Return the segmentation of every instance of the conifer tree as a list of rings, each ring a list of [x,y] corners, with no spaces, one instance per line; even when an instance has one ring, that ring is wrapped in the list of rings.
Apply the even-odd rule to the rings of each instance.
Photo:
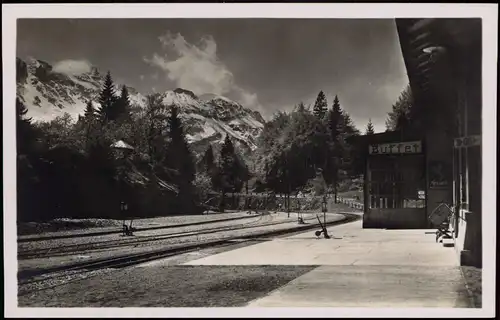
[[[91,100],[89,100],[86,105],[85,111],[84,112],[84,116],[85,120],[93,120],[96,114],[95,115],[95,110],[94,108]]]
[[[185,134],[179,114],[177,106],[171,106],[169,115],[167,119],[167,135],[169,140],[165,149],[165,156],[162,162],[165,178],[172,182],[177,186],[178,190],[177,196],[171,204],[174,209],[179,212],[192,213],[195,207],[195,188],[193,183],[195,179],[196,171],[194,157],[186,140]]]
[[[351,136],[355,135],[359,135],[360,133],[359,131],[354,124],[352,119],[348,113],[349,112],[343,111],[342,116],[342,120],[341,124],[342,128],[341,130],[343,135],[344,135],[344,139],[348,138]]]
[[[370,118],[369,121],[367,125],[366,132],[365,134],[368,135],[372,135],[376,132],[374,132],[374,127]]]
[[[207,173],[211,173],[215,166],[213,150],[212,145],[209,145],[203,156],[202,161],[203,167]]]
[[[330,134],[330,142],[328,150],[328,158],[327,163],[324,169],[325,174],[324,177],[328,185],[332,185],[333,187],[335,198],[337,193],[337,186],[339,182],[339,171],[343,160],[344,152],[344,145],[342,142],[342,137],[344,117],[344,113],[340,106],[338,96],[336,95],[331,109],[329,115],[328,123]]]
[[[165,157],[164,139],[167,129],[165,124],[168,122],[168,118],[165,106],[162,101],[162,97],[158,94],[153,94],[147,96],[143,119],[145,144],[146,152],[153,168],[155,168],[158,164],[163,162]]]
[[[358,156],[354,147],[354,146],[349,143],[349,137],[360,135],[360,131],[356,127],[352,119],[348,113],[345,111],[343,112],[342,131],[342,137],[341,142],[343,146],[343,156],[342,154],[343,159],[343,163],[342,168],[346,174],[352,174],[355,166],[354,162],[354,158]]]
[[[194,157],[186,140],[184,130],[178,112],[178,108],[172,105],[170,112],[170,114],[167,120],[168,126],[168,135],[170,139],[166,149],[166,154],[165,163],[168,168],[173,169],[177,171],[177,179],[175,179],[177,183],[188,185],[195,179],[195,170]]]
[[[336,95],[333,103],[332,108],[329,113],[329,117],[328,121],[329,125],[330,133],[333,141],[336,141],[338,137],[340,132],[340,128],[342,121],[342,111],[340,107],[338,96]]]
[[[89,153],[93,143],[93,138],[97,138],[94,131],[95,127],[95,121],[97,117],[98,116],[91,100],[89,100],[86,105],[85,112],[84,110],[84,115],[81,119],[83,120],[85,135],[85,147],[87,151]]]
[[[220,184],[219,188],[224,192],[237,192],[241,190],[244,181],[248,180],[249,176],[249,171],[245,163],[240,159],[236,153],[234,146],[229,136],[226,136],[223,145],[221,149],[220,162],[220,176],[219,178]]]
[[[16,99],[16,126],[17,136],[16,141],[17,145],[18,153],[21,154],[28,152],[31,144],[35,138],[35,131],[31,123],[32,119],[27,117],[28,110],[18,97]]]
[[[231,140],[227,134],[220,153],[220,176],[221,188],[225,191],[230,191],[234,177],[235,173],[234,152],[234,146]]]
[[[328,107],[327,100],[325,95],[323,91],[320,91],[318,95],[313,108],[313,112],[316,117],[320,119],[323,119],[327,111]]]
[[[129,95],[127,87],[123,84],[120,96],[117,100],[116,105],[115,112],[116,110],[116,118],[126,120],[130,119],[130,115],[131,107]]]
[[[301,113],[305,113],[307,110],[303,102],[300,102],[296,107],[296,112]]]
[[[413,98],[411,90],[411,86],[407,85],[400,95],[397,100],[392,107],[392,111],[388,113],[388,116],[386,120],[386,127],[387,131],[391,131],[404,129],[408,127],[411,123],[410,119],[413,114]]]
[[[101,91],[98,100],[101,106],[98,111],[101,121],[105,123],[111,121],[116,120],[117,117],[116,108],[117,97],[115,95],[115,90],[113,81],[110,72],[108,71]]]

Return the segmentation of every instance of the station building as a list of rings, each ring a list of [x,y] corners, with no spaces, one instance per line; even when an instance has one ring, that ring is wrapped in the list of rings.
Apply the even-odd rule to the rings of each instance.
[[[365,187],[363,228],[431,228],[429,217],[441,203],[446,203],[453,209],[452,227],[456,250],[463,264],[482,266],[482,210],[481,206],[482,170],[481,142],[482,84],[482,32],[480,19],[462,18],[453,19],[441,18],[437,19],[396,19],[397,31],[413,97],[410,128],[355,138],[355,142],[362,151],[365,168]]]

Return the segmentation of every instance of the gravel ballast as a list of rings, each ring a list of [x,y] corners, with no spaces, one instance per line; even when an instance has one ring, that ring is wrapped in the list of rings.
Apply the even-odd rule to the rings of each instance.
[[[57,219],[46,222],[24,222],[18,223],[18,239],[36,239],[40,237],[52,237],[78,235],[84,235],[89,233],[106,232],[112,232],[121,228],[124,220],[108,219]],[[194,223],[199,223],[236,218],[248,217],[247,211],[233,212],[219,213],[200,215],[193,215],[171,216],[151,218],[134,219],[133,225],[138,228],[143,228],[176,225]]]
[[[253,228],[219,232],[215,233],[188,236],[180,238],[175,238],[155,241],[155,240],[130,245],[111,248],[107,249],[87,251],[81,251],[76,254],[71,254],[63,256],[43,257],[18,261],[18,265],[20,270],[30,269],[47,268],[59,265],[70,263],[77,261],[99,259],[128,254],[142,253],[166,248],[168,246],[201,243],[218,240],[227,239],[238,236],[251,237],[260,233],[288,229],[292,227],[297,227],[297,221],[275,225],[261,226],[257,225]],[[328,222],[339,221],[345,218],[340,214],[330,214],[326,217]],[[314,219],[312,219],[311,224],[313,223]]]

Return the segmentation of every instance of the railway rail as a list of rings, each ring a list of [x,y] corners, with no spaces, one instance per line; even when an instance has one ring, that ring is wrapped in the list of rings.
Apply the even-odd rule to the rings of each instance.
[[[61,273],[73,272],[77,275],[99,270],[108,269],[118,269],[140,264],[150,261],[208,248],[233,245],[237,242],[247,242],[257,241],[271,237],[287,236],[298,233],[317,228],[319,225],[316,223],[298,226],[293,228],[265,231],[248,236],[232,236],[220,239],[205,242],[197,241],[167,247],[151,251],[97,259],[52,267],[39,269],[29,269],[18,271],[18,286],[32,285],[38,282],[52,281],[69,276]],[[331,226],[349,223],[360,219],[360,216],[356,214],[344,213],[346,219],[335,221],[327,222],[326,225]],[[30,290],[21,290],[17,295],[25,295],[55,287],[56,285],[40,289]]]
[[[28,235],[23,235],[17,238],[18,243],[43,241],[61,239],[76,238],[91,237],[115,234],[119,234],[123,232],[120,228],[116,227],[111,230],[92,232],[77,233],[73,234],[55,235],[46,236]],[[211,224],[225,222],[249,219],[254,218],[257,214],[252,214],[251,216],[237,217],[221,219],[217,219],[204,221],[195,222],[178,224],[166,225],[150,227],[134,227],[134,231],[138,232],[156,230],[178,228],[191,226]]]
[[[52,257],[70,254],[83,253],[94,250],[141,245],[152,242],[180,238],[192,236],[196,236],[217,233],[225,231],[232,231],[258,227],[262,227],[274,225],[278,225],[291,222],[290,220],[273,222],[274,217],[272,213],[258,215],[257,220],[234,225],[206,228],[200,230],[168,233],[145,236],[107,240],[80,244],[76,244],[38,249],[24,250],[18,252],[18,259],[27,259],[41,257]],[[309,217],[304,217],[305,221],[314,219],[315,215],[311,213],[303,213],[303,215],[313,215]],[[270,222],[261,223],[265,218],[269,218]]]

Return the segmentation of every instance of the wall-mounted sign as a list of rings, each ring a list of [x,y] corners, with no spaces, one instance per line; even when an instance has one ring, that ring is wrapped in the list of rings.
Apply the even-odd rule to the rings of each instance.
[[[448,188],[448,170],[449,166],[447,166],[444,162],[440,161],[430,161],[428,166],[429,180],[429,187],[433,189]]]
[[[423,200],[425,200],[425,190],[418,190],[418,199]]]
[[[415,141],[411,142],[400,142],[384,144],[372,145],[369,146],[369,154],[375,155],[382,154],[417,154],[422,152],[422,146],[421,141]]]
[[[457,148],[464,148],[474,146],[479,146],[481,143],[481,135],[474,135],[472,136],[462,137],[454,139],[454,147]]]

